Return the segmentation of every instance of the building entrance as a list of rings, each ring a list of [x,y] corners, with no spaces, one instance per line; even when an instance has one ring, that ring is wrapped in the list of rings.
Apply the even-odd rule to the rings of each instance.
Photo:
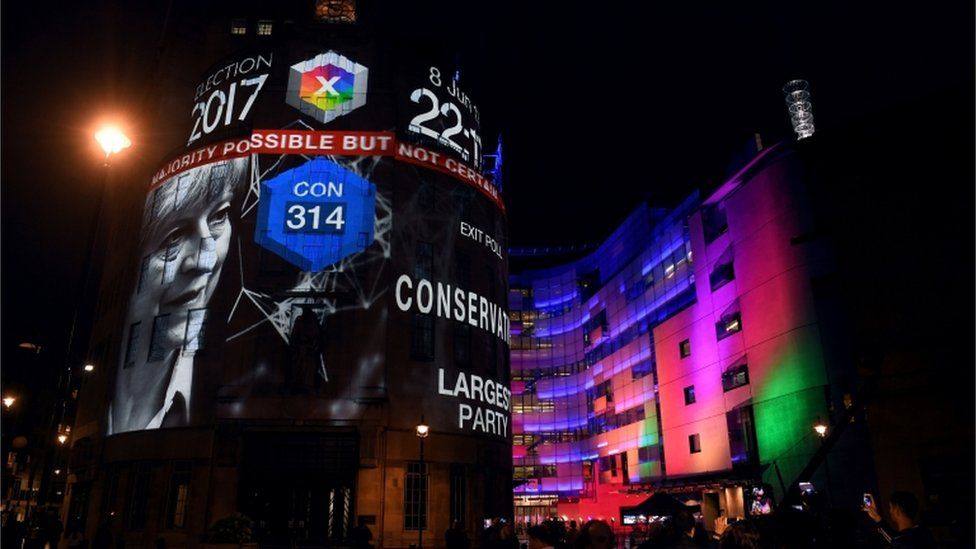
[[[304,433],[256,432],[245,435],[243,462],[239,491],[239,509],[255,521],[255,536],[261,544],[319,546],[339,544],[346,540],[354,518],[355,481],[358,467],[358,444],[356,433]]]

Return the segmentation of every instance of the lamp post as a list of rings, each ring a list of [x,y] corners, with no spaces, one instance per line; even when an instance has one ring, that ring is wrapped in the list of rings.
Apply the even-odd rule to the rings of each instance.
[[[416,426],[416,435],[419,439],[420,451],[420,459],[421,491],[423,499],[420,506],[420,512],[418,528],[418,549],[423,549],[423,531],[426,525],[427,505],[428,496],[427,491],[428,488],[424,457],[424,440],[429,436],[429,427],[425,422],[422,414],[421,423]]]
[[[79,313],[84,301],[89,282],[91,267],[103,205],[107,189],[112,156],[131,146],[131,140],[115,126],[106,126],[95,133],[94,137],[105,154],[103,162],[104,172],[101,186],[95,210],[95,214],[90,231],[82,276],[82,282],[69,333],[68,344],[66,352],[66,371],[70,385],[72,368],[71,368],[73,344]],[[95,368],[90,365],[85,365],[85,371],[90,372]]]
[[[93,135],[104,153],[102,178],[94,214],[88,237],[87,250],[82,271],[82,279],[69,331],[65,355],[65,363],[58,380],[57,401],[51,416],[49,427],[48,436],[41,439],[42,451],[44,458],[41,480],[41,486],[38,492],[38,504],[45,503],[59,449],[68,442],[68,430],[64,427],[66,401],[72,393],[72,382],[74,374],[74,344],[78,320],[86,303],[100,222],[108,185],[112,156],[131,146],[132,142],[121,130],[114,126],[104,126]],[[41,348],[35,345],[31,347],[21,343],[21,347],[32,349],[39,353]],[[31,506],[29,501],[27,512],[29,518],[31,513]],[[55,439],[58,443],[56,447],[50,439]]]
[[[815,432],[821,439],[825,438],[828,428],[828,427],[819,417],[813,427]]]
[[[828,502],[832,502],[831,478],[830,479],[829,464],[829,454],[824,456],[824,469],[826,481],[826,490]],[[813,427],[816,434],[823,440],[826,436],[828,429],[828,425],[822,421],[820,417],[818,417],[816,422]]]

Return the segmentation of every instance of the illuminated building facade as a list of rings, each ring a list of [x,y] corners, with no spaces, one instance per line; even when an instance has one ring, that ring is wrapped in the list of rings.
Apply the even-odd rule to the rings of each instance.
[[[479,110],[450,52],[390,23],[386,5],[348,0],[259,5],[219,1],[173,8],[172,32],[163,42],[156,135],[165,142],[156,167],[134,175],[132,204],[117,211],[89,358],[100,367],[83,392],[75,424],[65,520],[91,539],[103,524],[126,546],[148,547],[161,538],[171,548],[230,541],[214,535],[215,523],[233,530],[236,513],[248,517],[254,541],[271,544],[341,545],[350,543],[357,523],[369,528],[378,547],[443,546],[442,533],[456,520],[475,533],[485,517],[511,514],[510,392],[508,388],[507,225],[499,189],[483,172]],[[423,422],[430,427],[423,447],[414,429]]]
[[[511,278],[512,350],[515,498],[517,520],[536,522],[554,514],[576,520],[598,517],[629,525],[650,492],[681,492],[700,503],[708,529],[721,511],[731,518],[761,511],[767,500],[751,488],[766,485],[781,494],[810,460],[821,441],[811,427],[850,397],[854,382],[852,368],[825,359],[837,346],[828,342],[833,330],[820,319],[831,297],[818,289],[818,279],[833,268],[823,245],[814,238],[804,187],[808,182],[794,149],[778,146],[766,150],[708,197],[691,196],[670,212],[641,206],[595,251],[577,261],[557,267],[514,274]],[[833,485],[846,473],[837,470]]]

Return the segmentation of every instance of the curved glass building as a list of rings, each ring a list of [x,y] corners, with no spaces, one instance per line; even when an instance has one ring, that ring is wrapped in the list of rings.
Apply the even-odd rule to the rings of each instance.
[[[656,518],[648,496],[663,490],[701,508],[706,529],[714,530],[717,517],[740,517],[767,512],[797,480],[812,481],[835,497],[857,498],[857,464],[869,453],[863,449],[846,453],[849,468],[835,466],[833,483],[816,455],[822,441],[813,428],[849,406],[857,375],[848,358],[827,359],[845,338],[833,321],[837,297],[824,282],[835,269],[823,240],[816,237],[806,187],[811,180],[798,153],[787,145],[767,148],[708,197],[693,195],[671,211],[639,206],[607,240],[586,257],[561,266],[511,275],[511,290],[515,505],[518,522],[535,523],[552,516],[579,521],[598,517],[628,531]],[[863,439],[847,439],[848,450],[862,443]]]

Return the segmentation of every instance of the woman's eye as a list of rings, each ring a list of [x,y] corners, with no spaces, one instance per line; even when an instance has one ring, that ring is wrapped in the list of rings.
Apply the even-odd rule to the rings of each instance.
[[[173,233],[165,238],[158,250],[158,251],[162,256],[165,261],[172,261],[178,256],[179,250],[182,243],[182,239],[180,233]]]
[[[227,222],[229,217],[229,212],[230,208],[229,205],[224,205],[208,217],[208,224],[212,227],[221,225]]]

